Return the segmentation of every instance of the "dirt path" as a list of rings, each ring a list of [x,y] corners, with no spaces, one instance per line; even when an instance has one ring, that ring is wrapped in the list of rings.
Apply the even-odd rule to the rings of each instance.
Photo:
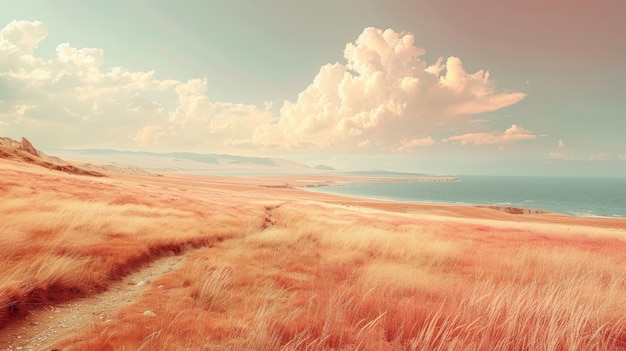
[[[51,346],[95,324],[109,324],[113,315],[121,308],[136,302],[144,291],[150,287],[150,283],[157,278],[167,273],[181,268],[186,257],[196,250],[188,250],[184,255],[167,257],[156,260],[143,267],[139,270],[112,284],[109,289],[97,295],[75,300],[65,303],[47,306],[32,311],[25,318],[10,325],[0,331],[0,350],[4,351],[23,350],[51,350]]]

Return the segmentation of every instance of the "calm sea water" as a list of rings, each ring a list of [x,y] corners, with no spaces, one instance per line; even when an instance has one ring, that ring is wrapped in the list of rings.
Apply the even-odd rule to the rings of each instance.
[[[498,205],[537,209],[564,214],[579,216],[620,217],[626,218],[626,178],[577,178],[543,177],[465,176],[458,176],[459,182],[347,182],[342,183],[341,186],[316,188],[316,191],[398,201],[475,205]]]

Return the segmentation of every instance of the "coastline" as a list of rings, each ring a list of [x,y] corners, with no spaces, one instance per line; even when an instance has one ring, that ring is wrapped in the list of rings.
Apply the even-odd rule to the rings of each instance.
[[[196,180],[203,183],[219,185],[223,190],[242,192],[254,197],[260,196],[267,199],[275,198],[286,201],[311,201],[349,206],[362,206],[378,209],[385,211],[411,213],[418,215],[442,217],[453,217],[466,219],[506,221],[518,222],[523,221],[612,228],[626,228],[626,222],[625,218],[580,216],[511,206],[499,206],[480,204],[464,204],[408,201],[402,201],[395,199],[350,195],[320,191],[317,189],[331,186],[339,182],[360,179],[374,180],[376,177],[354,177],[327,175],[311,175],[243,176],[228,176],[173,173],[165,173],[163,178],[147,178],[157,181]]]
[[[509,225],[506,223],[517,225],[524,223],[542,225],[556,225],[560,227],[593,228],[619,229],[626,236],[626,218],[581,216],[508,206],[498,206],[475,204],[461,204],[407,201],[316,191],[331,182],[352,181],[356,179],[377,179],[373,177],[359,177],[316,175],[279,175],[277,176],[252,176],[248,177],[218,176],[208,176],[211,180],[221,184],[227,184],[237,190],[244,190],[248,194],[261,196],[267,199],[276,198],[283,201],[306,202],[311,202],[357,208],[364,210],[371,209],[392,213],[400,213],[409,214],[430,220],[432,219],[445,221],[458,220],[462,223],[484,223],[488,225]],[[186,175],[193,177],[203,177],[206,175]]]
[[[563,185],[554,183],[561,180],[556,178],[519,177],[513,182],[510,177],[478,176],[466,176],[461,178],[408,180],[417,183],[429,183],[433,184],[402,185],[407,181],[403,179],[397,181],[393,179],[372,177],[365,179],[357,178],[343,179],[331,185],[338,188],[323,189],[326,184],[312,184],[305,186],[310,190],[324,193],[328,193],[387,201],[396,201],[406,203],[439,204],[457,206],[468,206],[483,207],[518,215],[537,214],[557,214],[576,217],[618,219],[626,219],[626,209],[613,192],[626,184],[623,180],[618,180],[616,184],[601,185],[594,183],[598,180],[584,178],[580,180],[565,179]],[[440,185],[431,183],[444,183]]]

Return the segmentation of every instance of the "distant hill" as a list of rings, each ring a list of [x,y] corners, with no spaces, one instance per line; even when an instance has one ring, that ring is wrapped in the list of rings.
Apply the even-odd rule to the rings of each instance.
[[[315,169],[326,171],[338,171],[335,168],[321,164],[314,166]]]
[[[345,172],[346,175],[358,176],[363,177],[419,177],[423,177],[434,176],[431,174],[421,173],[399,172],[389,171],[377,169],[362,171],[357,171]]]
[[[181,152],[160,153],[140,151],[123,151],[103,149],[87,149],[85,150],[59,150],[54,152],[68,159],[89,162],[98,162],[127,167],[132,165],[153,172],[227,172],[292,173],[317,173],[322,170],[293,161],[277,158],[252,157],[224,154],[208,154]]]
[[[107,149],[86,149],[84,150],[80,150],[68,151],[84,155],[109,155],[129,155],[141,157],[150,157],[171,158],[175,160],[191,160],[196,162],[212,164],[221,164],[225,159],[227,163],[238,164],[256,164],[268,166],[276,166],[272,159],[255,157],[249,157],[221,154],[211,154],[189,153],[181,152],[159,153],[139,151],[123,151]]]

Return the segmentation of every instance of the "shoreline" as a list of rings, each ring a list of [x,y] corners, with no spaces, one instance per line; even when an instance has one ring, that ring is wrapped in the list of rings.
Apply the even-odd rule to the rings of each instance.
[[[346,185],[340,183],[382,183],[395,182],[399,183],[408,182],[462,182],[457,177],[446,177],[439,181],[437,177],[422,177],[421,179],[383,178],[369,177],[365,178],[357,177],[347,179],[337,180],[337,183],[332,182],[328,184],[309,184],[298,187],[314,192],[326,194],[333,194],[358,198],[394,202],[408,203],[410,204],[462,206],[470,207],[485,208],[517,215],[540,214],[550,214],[566,216],[577,218],[590,218],[609,219],[626,220],[626,215],[603,215],[593,214],[594,210],[581,210],[575,211],[566,209],[558,210],[526,206],[509,202],[473,202],[457,201],[435,200],[418,200],[404,199],[383,195],[379,196],[375,195],[349,194],[338,192],[321,190],[320,188],[329,187],[342,187]]]
[[[622,217],[591,215],[578,215],[571,213],[558,212],[529,207],[518,206],[505,204],[475,203],[422,201],[404,200],[392,198],[346,194],[321,190],[327,187],[341,187],[340,182],[394,182],[397,178],[386,178],[337,175],[302,174],[274,175],[214,175],[172,172],[174,173],[164,173],[165,178],[171,177],[208,179],[235,184],[253,184],[262,189],[275,191],[284,190],[288,191],[299,190],[318,198],[329,199],[340,199],[350,202],[373,202],[404,205],[425,208],[431,207],[440,209],[445,207],[462,208],[464,213],[469,209],[499,213],[509,216],[516,216],[521,218],[532,217],[562,216],[566,218],[579,219],[619,221],[626,223],[626,217]],[[427,182],[430,177],[411,178],[416,182]],[[308,200],[308,196],[302,200]],[[464,214],[463,217],[471,217]],[[446,177],[450,179],[457,177]]]
[[[487,209],[514,215],[526,215],[530,214],[535,215],[554,215],[587,218],[596,218],[619,219],[623,217],[584,216],[578,216],[565,213],[561,213],[531,208],[503,205],[496,205],[465,203],[457,202],[459,203],[444,202],[422,201],[401,200],[399,199],[361,195],[344,194],[319,191],[317,189],[325,186],[323,184],[318,186],[310,186],[298,187],[296,188],[315,193],[342,196],[358,199],[396,203],[420,205],[429,206],[429,205],[438,206],[465,207],[472,208]]]
[[[533,221],[537,220],[549,222],[580,221],[604,227],[624,227],[626,223],[626,218],[622,217],[582,216],[566,213],[561,213],[533,208],[503,205],[460,203],[406,201],[397,199],[344,194],[317,190],[326,187],[332,187],[335,182],[345,181],[350,182],[365,179],[376,181],[377,177],[352,177],[348,176],[292,174],[288,175],[237,176],[172,173],[166,173],[164,178],[204,179],[234,186],[241,185],[252,185],[263,193],[269,192],[284,195],[289,194],[289,199],[306,201],[313,200],[319,200],[323,202],[371,206],[384,209],[395,208],[413,212],[436,213],[437,215],[479,219],[484,218],[519,221],[524,220]],[[393,178],[384,178],[388,181],[393,181]],[[298,191],[297,195],[293,193],[294,189]]]
[[[209,175],[172,173],[166,173],[161,177],[146,177],[130,175],[120,176],[133,182],[139,179],[144,179],[148,182],[161,185],[170,184],[168,189],[179,188],[181,184],[196,183],[199,188],[216,189],[216,193],[248,198],[255,202],[261,200],[276,203],[316,203],[322,206],[337,206],[341,208],[351,208],[355,211],[409,215],[429,221],[457,222],[472,226],[471,222],[489,226],[545,226],[588,228],[584,230],[594,232],[619,229],[621,236],[626,234],[626,222],[625,218],[606,217],[585,217],[551,212],[543,214],[534,213],[522,214],[513,214],[508,211],[471,205],[435,203],[423,203],[355,196],[320,191],[316,191],[314,187],[308,186],[330,181],[350,180],[354,178],[323,175],[317,175],[241,176]]]
[[[626,217],[590,215],[580,215],[519,206],[502,204],[423,201],[406,200],[391,198],[345,194],[315,190],[319,188],[343,186],[339,182],[363,182],[367,183],[378,182],[460,182],[459,178],[448,176],[391,177],[360,176],[325,174],[312,174],[302,173],[294,174],[234,175],[176,172],[166,172],[148,175],[143,174],[121,173],[113,171],[106,172],[109,178],[129,181],[134,183],[141,180],[156,184],[170,183],[173,189],[179,187],[175,180],[179,180],[184,183],[190,180],[198,181],[203,187],[209,183],[214,183],[227,186],[232,190],[237,191],[240,186],[252,185],[264,193],[268,191],[297,190],[302,191],[301,195],[308,194],[291,199],[304,201],[317,199],[334,203],[341,202],[363,204],[372,204],[376,203],[375,207],[410,207],[415,210],[430,212],[432,208],[438,212],[448,214],[452,213],[457,214],[462,212],[461,217],[468,218],[473,217],[467,212],[476,211],[487,211],[493,214],[497,213],[512,217],[527,218],[558,217],[596,221],[608,221],[620,227],[625,223]]]

